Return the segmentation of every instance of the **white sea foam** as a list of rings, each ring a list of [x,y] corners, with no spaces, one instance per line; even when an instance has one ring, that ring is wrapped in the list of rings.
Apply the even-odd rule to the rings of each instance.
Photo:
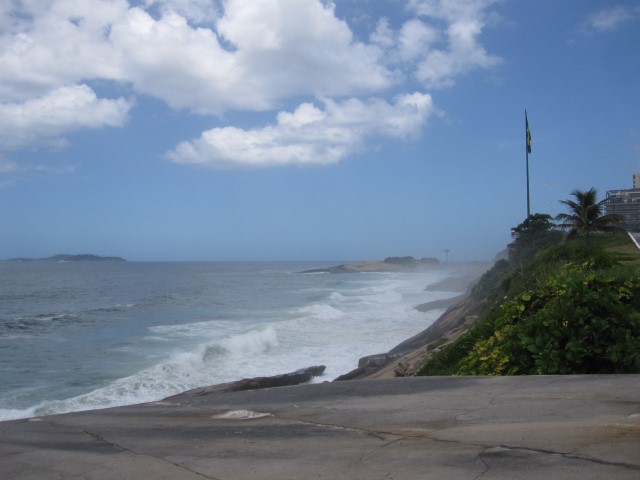
[[[334,302],[342,302],[347,301],[347,297],[346,297],[342,294],[336,291],[333,291],[329,296],[329,300],[333,301]]]
[[[204,321],[181,324],[171,324],[154,326],[149,328],[149,332],[164,338],[194,337],[195,338],[210,337],[220,331],[227,331],[230,327],[229,322],[217,320],[208,320]]]
[[[247,355],[264,352],[279,345],[276,329],[271,326],[253,329],[240,335],[235,335],[224,339],[219,342],[219,345],[226,350],[229,354],[237,356],[242,355]]]
[[[37,407],[32,407],[24,409],[0,409],[0,421],[4,421],[17,419],[24,418],[32,417],[37,414],[35,412]]]
[[[323,304],[314,304],[306,307],[295,309],[293,310],[293,314],[298,316],[311,318],[315,320],[336,320],[344,316],[344,312],[331,305],[325,303]]]
[[[192,351],[176,352],[160,363],[130,376],[113,381],[103,387],[81,395],[64,400],[44,402],[35,407],[23,410],[0,410],[0,420],[83,410],[118,406],[152,401],[182,392],[199,386],[230,381],[239,377],[241,370],[249,371],[247,360],[254,359],[258,356],[279,345],[276,329],[272,326],[253,328],[241,334],[228,337],[213,343],[202,344]],[[234,363],[244,366],[235,372],[231,367]],[[224,365],[228,365],[226,369],[220,368]]]

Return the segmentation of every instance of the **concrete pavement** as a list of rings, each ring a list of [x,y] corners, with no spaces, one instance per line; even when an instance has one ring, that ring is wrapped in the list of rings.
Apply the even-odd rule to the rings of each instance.
[[[564,479],[640,479],[640,375],[609,376],[497,377],[437,377],[350,381],[205,395],[187,393],[162,402],[0,423],[0,479],[213,479],[220,480],[243,479],[447,479]]]

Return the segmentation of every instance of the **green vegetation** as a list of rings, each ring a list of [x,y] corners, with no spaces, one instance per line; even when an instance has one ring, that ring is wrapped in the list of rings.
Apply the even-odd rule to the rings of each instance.
[[[571,193],[576,200],[563,200],[560,202],[569,208],[570,213],[561,213],[555,218],[563,221],[563,226],[570,228],[569,235],[577,234],[582,235],[588,238],[592,232],[605,231],[611,231],[617,228],[617,225],[622,221],[622,217],[614,214],[604,215],[602,213],[603,205],[606,200],[597,202],[597,191],[593,188],[587,191],[575,190]]]
[[[520,235],[510,250],[510,261],[500,260],[484,275],[471,293],[473,300],[486,299],[486,309],[469,331],[431,358],[417,375],[502,375],[535,374],[635,373],[640,373],[640,254],[625,232],[595,233],[611,224],[607,221],[599,224],[596,217],[590,217],[595,228],[581,230],[570,224],[572,232],[567,239],[553,227],[549,216],[537,214],[513,229]],[[590,236],[587,243],[582,237]]]
[[[441,346],[447,342],[449,340],[445,337],[442,337],[427,345],[426,349],[428,350],[426,351],[431,351]]]
[[[402,257],[394,256],[396,257],[388,257],[383,260],[384,263],[404,265],[412,265],[417,263],[417,261],[414,257],[410,256],[406,256]]]
[[[415,266],[419,264],[427,265],[430,264],[439,264],[439,260],[435,258],[422,258],[419,260],[411,256],[398,257],[396,256],[394,257],[388,257],[383,260],[383,263],[400,265],[407,266]]]

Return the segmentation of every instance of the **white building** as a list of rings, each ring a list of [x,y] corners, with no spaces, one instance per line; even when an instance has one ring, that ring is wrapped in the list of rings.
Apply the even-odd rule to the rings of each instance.
[[[616,214],[624,217],[622,225],[627,231],[640,232],[640,173],[633,174],[633,189],[615,190],[611,190],[606,193],[605,210],[605,214]]]

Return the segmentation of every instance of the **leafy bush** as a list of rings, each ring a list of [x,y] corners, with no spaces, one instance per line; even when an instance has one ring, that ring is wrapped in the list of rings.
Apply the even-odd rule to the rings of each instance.
[[[494,323],[494,332],[489,338],[475,343],[469,354],[461,362],[457,373],[463,375],[623,373],[640,372],[640,278],[636,275],[624,275],[614,269],[595,271],[590,263],[568,268],[536,289],[525,292],[502,305],[502,313]]]
[[[597,241],[590,244],[577,240],[546,249],[532,261],[507,271],[505,263],[497,264],[481,281],[473,293],[486,295],[489,300],[487,310],[467,333],[437,354],[420,370],[419,375],[499,375],[532,374],[640,373],[640,274],[637,269],[619,263],[620,255],[600,248]],[[611,241],[609,237],[601,237],[607,245]]]
[[[494,329],[495,311],[487,311],[473,326],[470,330],[439,352],[416,373],[420,376],[441,375],[453,375],[457,374],[461,363],[477,343],[487,339],[494,333]]]

